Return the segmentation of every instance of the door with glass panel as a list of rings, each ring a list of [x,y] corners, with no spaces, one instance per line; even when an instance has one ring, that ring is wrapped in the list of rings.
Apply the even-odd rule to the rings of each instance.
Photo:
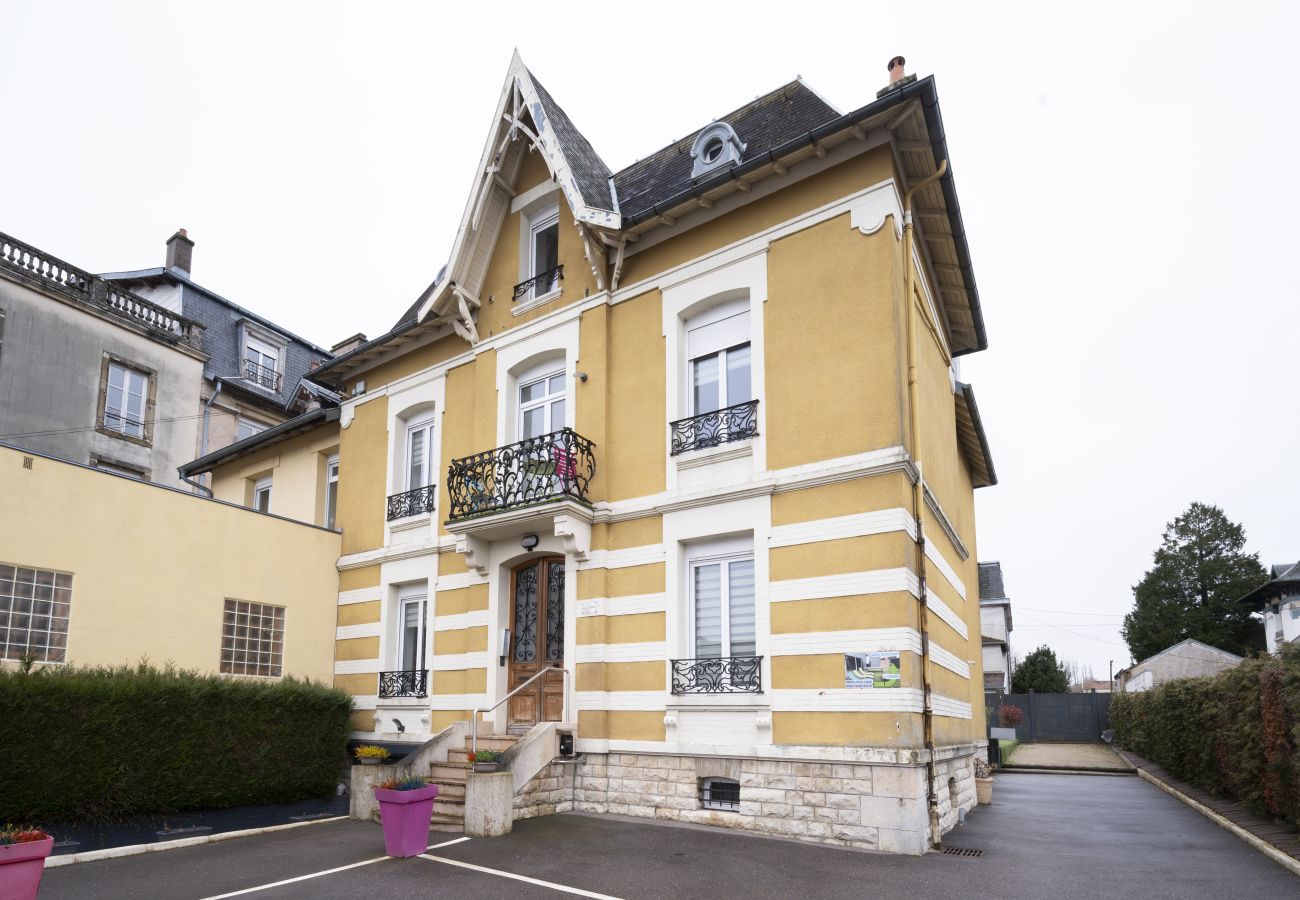
[[[402,589],[400,594],[398,655],[397,666],[403,681],[401,693],[408,696],[424,696],[427,691],[427,588],[423,584]]]
[[[750,553],[690,560],[688,575],[691,601],[690,620],[693,657],[697,660],[719,660],[717,666],[695,666],[695,675],[717,682],[713,685],[717,693],[757,689],[758,661],[756,654],[755,586],[754,558]]]
[[[433,449],[433,423],[430,419],[410,424],[407,429],[406,448],[406,479],[405,490],[409,491],[430,486],[434,470]]]
[[[521,734],[540,721],[561,721],[564,711],[564,629],[565,562],[563,557],[547,557],[528,562],[513,569],[511,581],[511,615],[508,675],[508,690],[514,690],[545,669],[555,668],[508,701],[508,731]]]
[[[562,441],[541,441],[540,437],[560,431],[565,425],[565,377],[562,370],[522,381],[519,388],[519,435],[524,444],[521,455],[519,476],[522,498],[528,500],[549,497],[563,490],[564,476],[572,473],[573,467],[568,458],[568,452]]]

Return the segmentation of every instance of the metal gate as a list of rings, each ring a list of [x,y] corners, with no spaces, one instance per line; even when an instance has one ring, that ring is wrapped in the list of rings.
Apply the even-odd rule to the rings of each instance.
[[[998,709],[1003,705],[1014,705],[1023,710],[1026,716],[1016,728],[1017,739],[1026,742],[1042,741],[1087,742],[1100,740],[1102,732],[1110,728],[1108,711],[1111,697],[1110,693],[1030,693],[1024,694],[985,693],[990,727],[1000,727]]]

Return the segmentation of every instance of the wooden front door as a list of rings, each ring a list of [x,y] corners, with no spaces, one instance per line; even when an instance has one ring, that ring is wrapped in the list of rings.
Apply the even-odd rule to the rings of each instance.
[[[508,701],[508,730],[513,733],[521,733],[540,721],[562,721],[564,694],[563,660],[564,652],[564,615],[565,563],[563,557],[545,557],[514,568],[511,581],[511,644],[508,668],[508,690],[514,690],[543,669],[554,667],[558,670],[541,678]]]

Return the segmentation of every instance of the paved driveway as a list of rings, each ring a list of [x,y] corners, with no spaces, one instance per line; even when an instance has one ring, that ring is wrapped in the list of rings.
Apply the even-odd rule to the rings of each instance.
[[[1035,768],[1118,771],[1133,772],[1133,767],[1123,759],[1109,746],[1103,743],[1056,743],[1037,742],[1017,744],[1007,765],[1019,768]]]
[[[983,850],[979,859],[932,854],[916,859],[865,853],[741,835],[721,830],[659,825],[633,820],[564,815],[519,822],[505,838],[465,840],[430,850],[423,859],[385,860],[378,825],[341,822],[184,849],[57,868],[47,871],[40,898],[173,898],[246,897],[256,900],[291,898],[545,898],[576,896],[603,898],[832,898],[897,895],[912,898],[1138,898],[1248,897],[1252,900],[1300,897],[1300,880],[1174,799],[1133,776],[1002,774],[996,778],[994,806],[980,808],[945,844]]]

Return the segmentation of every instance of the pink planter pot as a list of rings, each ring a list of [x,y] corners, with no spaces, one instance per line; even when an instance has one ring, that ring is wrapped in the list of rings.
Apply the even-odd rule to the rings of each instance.
[[[0,900],[32,900],[36,898],[46,857],[51,853],[53,837],[42,840],[0,846]]]
[[[428,846],[433,803],[438,791],[437,785],[431,784],[423,788],[407,791],[390,790],[375,788],[374,793],[379,804],[387,854],[393,857],[410,857],[425,852]]]

